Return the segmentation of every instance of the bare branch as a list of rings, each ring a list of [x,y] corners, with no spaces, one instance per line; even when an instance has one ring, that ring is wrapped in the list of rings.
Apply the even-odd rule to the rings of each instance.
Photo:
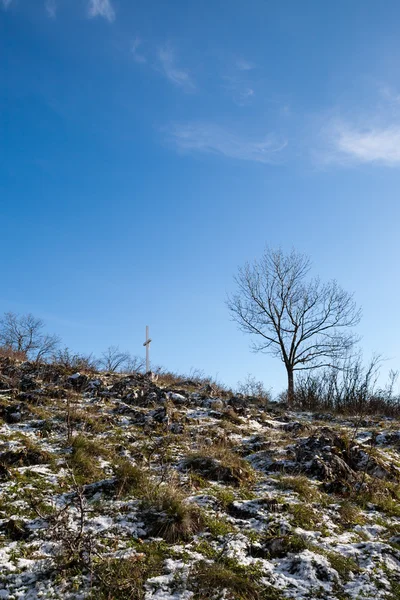
[[[35,318],[32,314],[20,315],[10,312],[4,314],[0,321],[0,345],[8,347],[17,352],[25,353],[29,359],[39,361],[47,358],[55,352],[60,342],[58,336],[45,334],[43,330],[45,326],[43,320],[39,318]]]

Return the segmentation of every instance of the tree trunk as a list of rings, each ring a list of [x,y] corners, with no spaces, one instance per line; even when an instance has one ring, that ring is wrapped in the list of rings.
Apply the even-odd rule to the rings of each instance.
[[[293,368],[290,366],[286,366],[287,370],[288,382],[287,397],[287,401],[289,406],[292,407],[294,400],[294,379]]]

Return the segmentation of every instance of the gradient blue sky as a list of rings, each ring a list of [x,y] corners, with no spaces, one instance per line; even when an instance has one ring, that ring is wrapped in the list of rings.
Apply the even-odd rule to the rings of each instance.
[[[313,259],[314,273],[325,279],[336,278],[364,309],[359,331],[366,359],[376,350],[389,358],[383,370],[400,367],[399,257],[400,253],[400,73],[400,2],[292,0],[133,1],[129,0],[0,0],[0,247],[2,256],[0,311],[33,312],[73,350],[98,353],[112,343],[141,355],[146,323],[151,327],[153,362],[183,373],[195,366],[233,386],[250,372],[278,391],[285,385],[285,371],[279,360],[249,353],[249,339],[232,324],[224,302],[239,264],[260,256],[266,244],[305,252]]]

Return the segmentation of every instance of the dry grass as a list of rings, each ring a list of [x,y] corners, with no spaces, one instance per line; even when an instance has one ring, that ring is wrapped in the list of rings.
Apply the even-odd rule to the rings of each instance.
[[[279,600],[283,598],[280,592],[267,585],[260,584],[261,573],[253,566],[248,566],[240,565],[233,560],[228,560],[211,563],[200,561],[193,569],[189,576],[189,585],[194,593],[194,600],[209,600],[213,598],[217,599],[224,598],[228,600]]]
[[[237,486],[253,484],[256,479],[256,475],[251,465],[237,454],[230,448],[223,444],[218,444],[214,446],[206,446],[188,455],[183,462],[183,468],[189,471],[193,471],[205,478],[212,481],[220,481]]]
[[[298,475],[300,476],[283,476],[279,479],[278,486],[280,489],[287,490],[292,490],[296,492],[303,499],[307,501],[317,501],[321,499],[321,494],[318,489],[314,486],[306,476]]]
[[[138,497],[143,496],[150,485],[148,474],[141,468],[133,464],[128,459],[122,459],[117,462],[115,471],[116,479],[116,493],[117,497],[123,497],[132,494]]]
[[[147,579],[161,574],[165,556],[165,552],[162,546],[156,542],[152,542],[141,546],[138,553],[128,558],[122,559],[111,559],[98,561],[94,566],[94,579],[97,584],[93,594],[93,600],[144,600],[146,592],[145,585]]]
[[[84,484],[91,483],[99,479],[104,475],[98,463],[99,457],[108,457],[109,453],[100,442],[90,439],[82,435],[78,435],[72,439],[71,445],[72,451],[67,460],[68,465],[73,472],[79,484]]]
[[[198,506],[188,502],[186,497],[181,490],[169,485],[158,486],[153,484],[143,491],[141,506],[146,510],[149,518],[149,524],[153,535],[162,537],[169,543],[174,543],[178,541],[186,541],[204,528],[204,520],[203,515]]]

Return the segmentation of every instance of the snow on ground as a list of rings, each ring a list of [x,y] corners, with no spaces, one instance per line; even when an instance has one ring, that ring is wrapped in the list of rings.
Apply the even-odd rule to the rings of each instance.
[[[12,600],[110,598],[117,588],[119,598],[143,598],[147,600],[238,599],[310,600],[316,598],[327,600],[398,600],[400,596],[400,423],[372,418],[362,427],[351,419],[313,417],[312,413],[286,411],[278,405],[267,407],[252,405],[250,400],[188,382],[155,382],[143,376],[50,372],[26,363],[15,365],[4,359],[0,363],[0,378],[14,368],[14,379],[33,380],[29,392],[21,391],[19,384],[0,400],[0,599]]]

